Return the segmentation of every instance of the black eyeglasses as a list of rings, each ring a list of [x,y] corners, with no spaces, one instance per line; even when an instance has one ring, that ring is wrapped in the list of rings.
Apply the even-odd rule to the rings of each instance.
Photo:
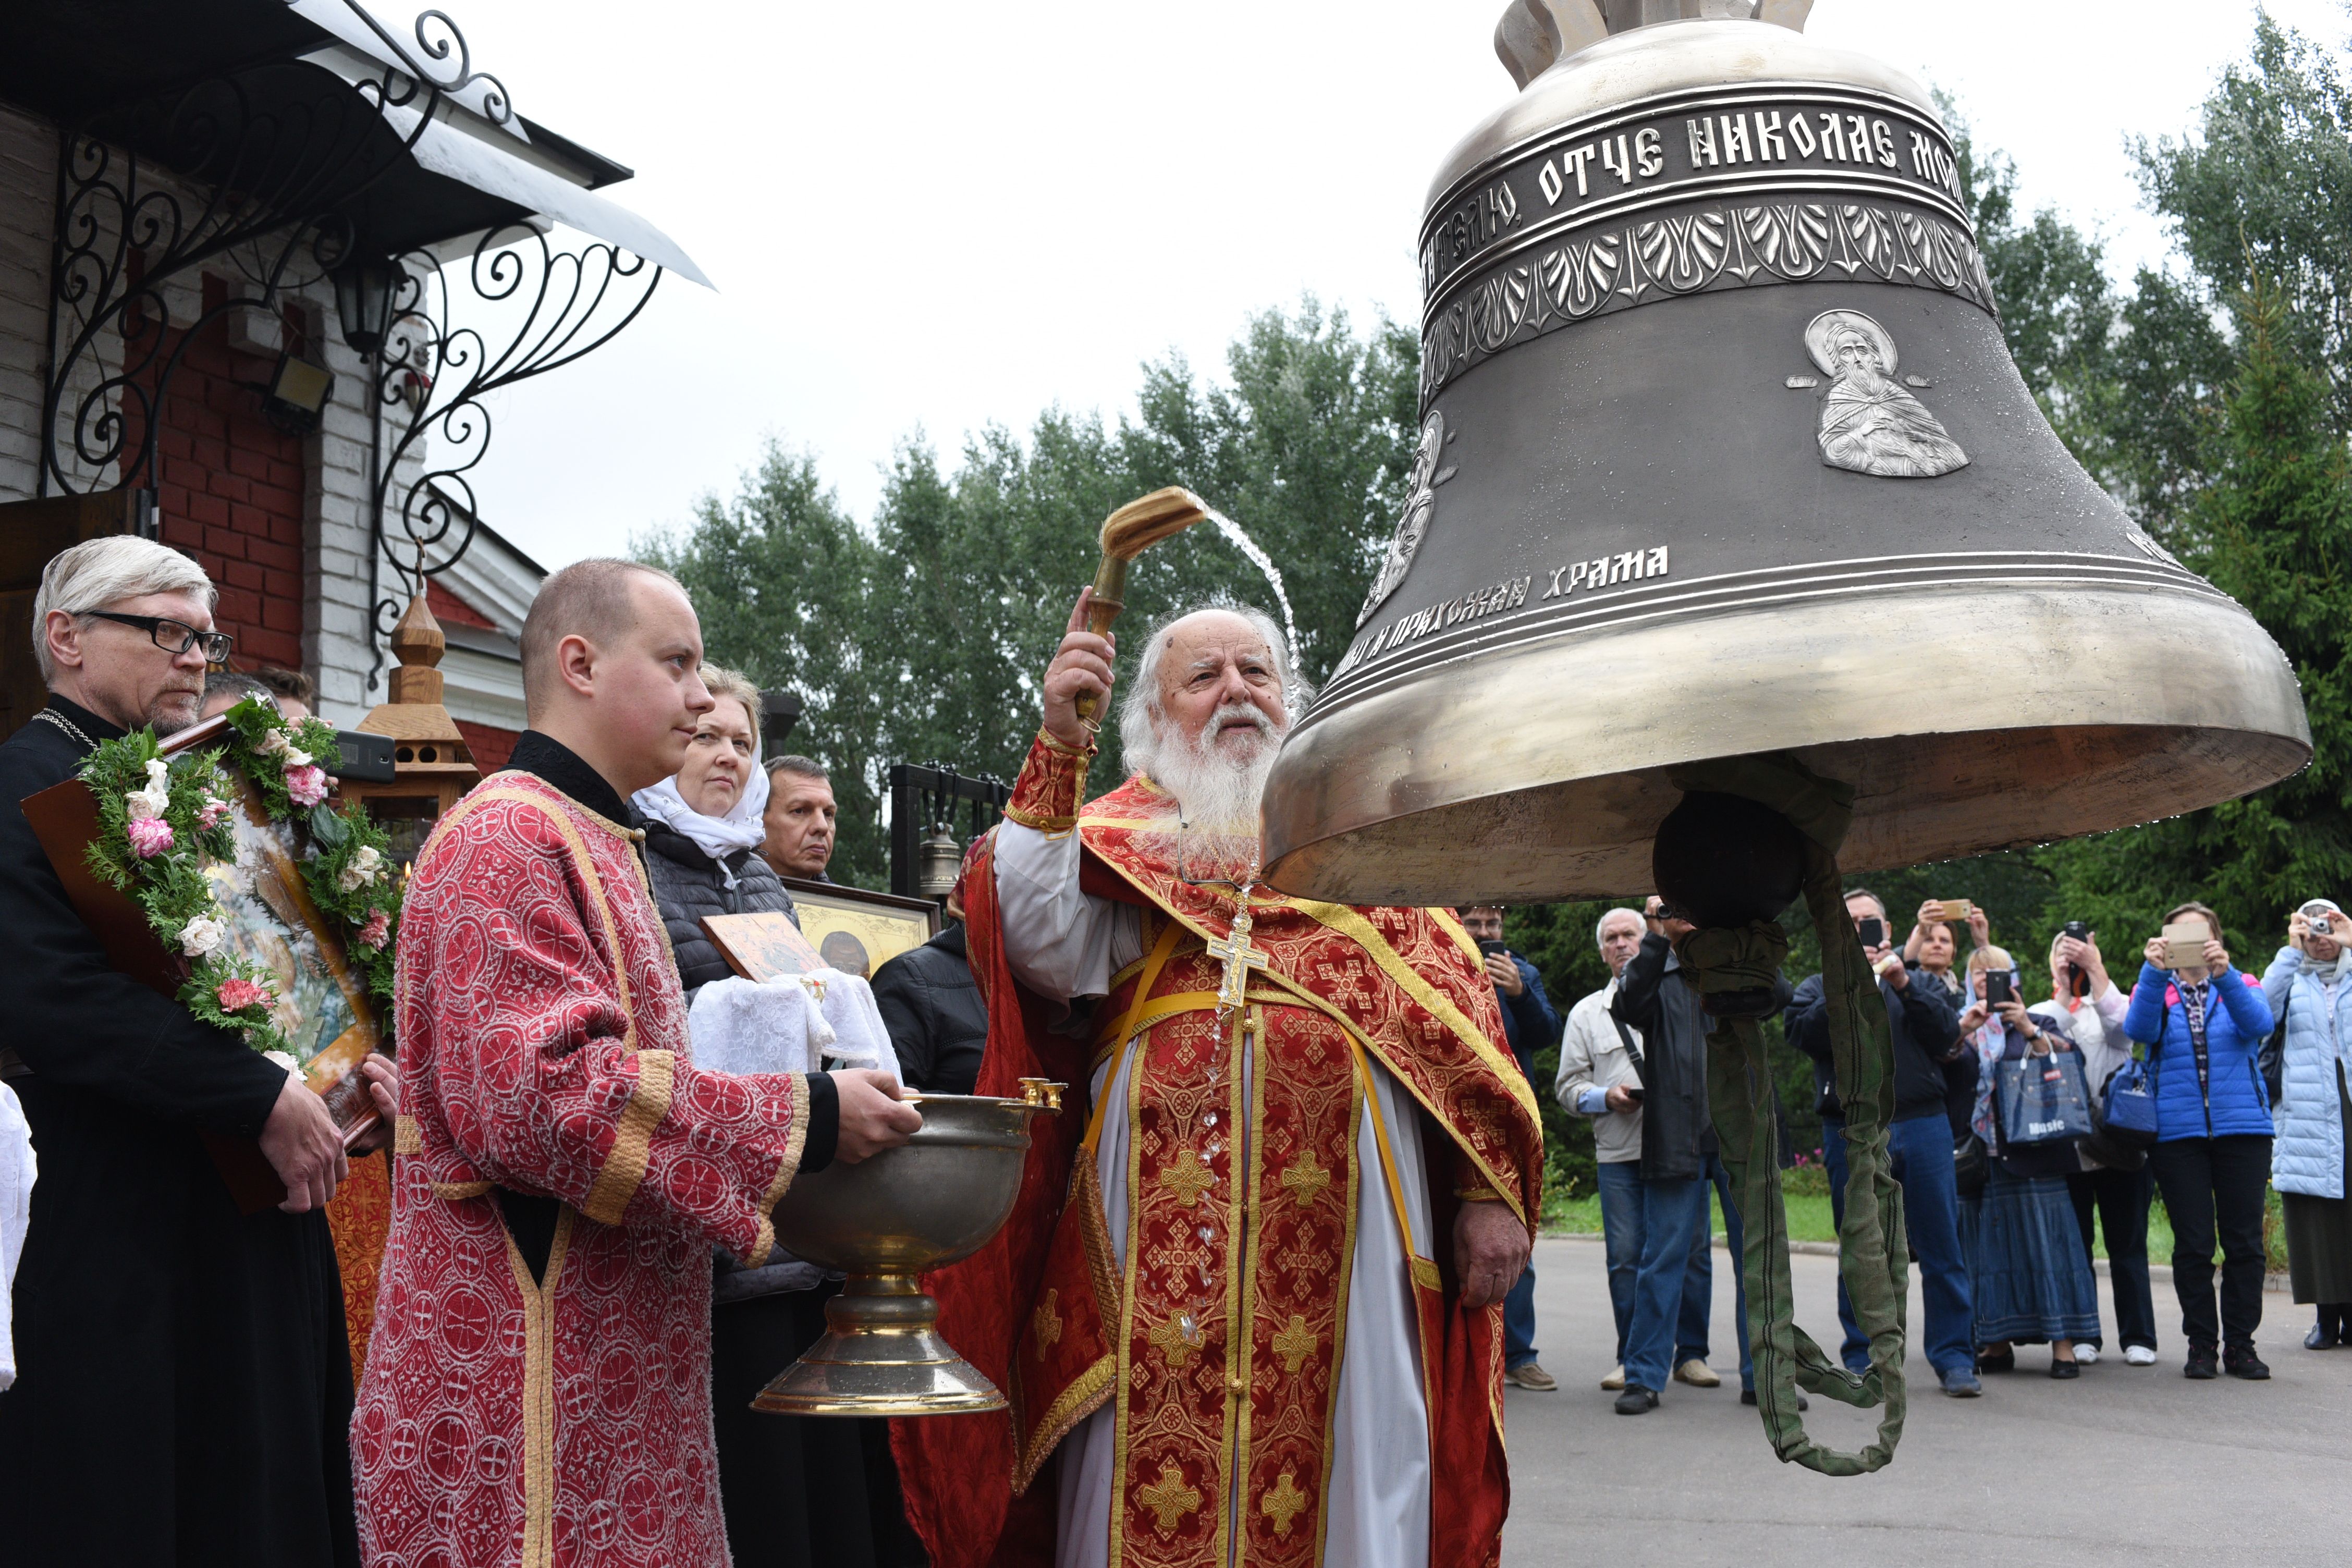
[[[226,662],[235,644],[232,634],[201,631],[175,619],[93,610],[75,613],[82,616],[107,620],[148,632],[156,646],[177,657],[201,645],[208,663],[217,665]]]

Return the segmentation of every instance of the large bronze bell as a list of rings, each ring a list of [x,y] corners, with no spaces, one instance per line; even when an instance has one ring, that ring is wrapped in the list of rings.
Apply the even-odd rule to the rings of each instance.
[[[1939,115],[1919,83],[1871,59],[1804,38],[1800,1],[1652,0],[1516,0],[1496,39],[1522,91],[1454,149],[1432,186],[1420,250],[1425,294],[1421,440],[1406,510],[1347,653],[1284,747],[1265,797],[1269,880],[1286,890],[1364,903],[1597,896],[1647,887],[1654,831],[1678,797],[1667,770],[1697,760],[1785,750],[1859,794],[1842,863],[1860,871],[2113,828],[2242,795],[2299,769],[2312,750],[2295,678],[2261,626],[2138,529],[2064,450],[2010,361]]]

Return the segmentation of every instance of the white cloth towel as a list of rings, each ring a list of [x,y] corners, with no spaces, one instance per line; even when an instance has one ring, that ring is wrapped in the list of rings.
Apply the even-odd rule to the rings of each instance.
[[[28,1230],[31,1194],[37,1176],[37,1162],[28,1124],[14,1090],[0,1083],[0,1392],[11,1387],[16,1373],[12,1334],[12,1284]]]
[[[866,980],[829,968],[754,983],[736,976],[709,983],[696,994],[688,1017],[696,1065],[709,1070],[738,1074],[820,1071],[840,1067],[877,1068],[899,1077],[898,1063]]]

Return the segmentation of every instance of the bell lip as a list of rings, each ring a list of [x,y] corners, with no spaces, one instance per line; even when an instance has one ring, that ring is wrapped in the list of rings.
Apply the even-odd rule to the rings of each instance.
[[[1265,791],[1265,879],[1284,893],[1351,902],[1439,904],[1500,895],[1516,900],[1605,896],[1647,887],[1649,837],[1674,798],[1664,770],[1711,758],[1790,752],[1839,777],[1868,762],[1862,749],[1978,759],[1991,772],[2007,754],[2097,757],[2114,795],[2015,796],[2017,828],[1944,844],[1860,803],[1852,868],[1886,868],[2111,829],[2248,795],[2299,770],[2311,755],[2310,731],[2294,676],[2268,634],[2238,605],[2215,594],[2147,588],[1972,586],[1735,610],[1673,626],[1596,629],[1449,663],[1304,721],[1286,739]],[[1968,649],[1969,675],[1927,694],[1899,674],[1923,627],[1935,627],[1937,647]],[[1955,821],[1982,792],[1938,802]],[[1872,844],[1925,845],[1891,858]],[[1377,887],[1351,868],[1378,864]]]
[[[1664,94],[1712,87],[1735,88],[1782,81],[1808,86],[1834,85],[1879,91],[1903,100],[1941,128],[1945,124],[1932,97],[1916,78],[1865,53],[1813,41],[1800,32],[1761,20],[1687,18],[1654,24],[1611,36],[1554,63],[1460,140],[1441,163],[1424,201],[1423,221],[1457,195],[1456,189],[1484,166],[1574,121]]]

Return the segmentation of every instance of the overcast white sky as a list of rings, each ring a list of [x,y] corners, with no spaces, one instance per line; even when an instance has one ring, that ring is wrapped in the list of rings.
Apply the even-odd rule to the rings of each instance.
[[[869,517],[895,445],[919,427],[950,458],[968,431],[994,421],[1023,429],[1045,405],[1120,412],[1145,362],[1176,349],[1210,371],[1248,313],[1312,293],[1355,314],[1419,321],[1413,242],[1428,180],[1449,146],[1513,89],[1488,41],[1503,0],[1190,0],[1181,7],[1053,0],[621,4],[614,0],[453,0],[478,65],[501,76],[521,112],[638,171],[607,194],[661,226],[703,266],[717,292],[671,279],[630,331],[588,360],[503,395],[479,487],[486,518],[551,568],[687,519],[698,494],[732,491],[769,436],[813,451],[854,512]],[[1957,95],[1981,144],[2013,155],[2029,205],[2052,205],[2106,238],[2116,271],[2163,254],[2164,235],[2137,207],[2127,138],[2181,133],[2222,67],[2246,53],[2253,0],[1818,0],[1808,32],[1878,56]],[[2352,31],[2342,0],[2272,0],[2272,15],[2334,45]],[[415,0],[373,0],[388,20]]]

